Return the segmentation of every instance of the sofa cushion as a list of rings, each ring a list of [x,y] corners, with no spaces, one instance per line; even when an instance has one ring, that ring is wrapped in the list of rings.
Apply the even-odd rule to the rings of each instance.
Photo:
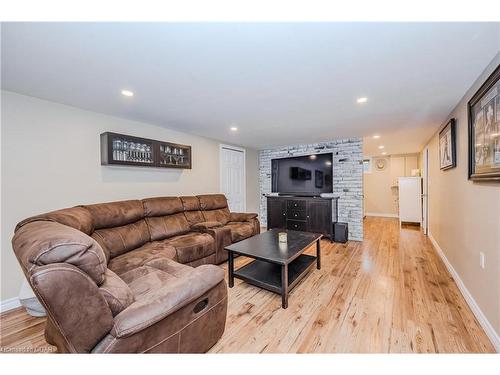
[[[228,207],[226,197],[222,194],[209,194],[207,195],[199,195],[197,196],[199,200],[202,211],[226,208]]]
[[[180,197],[179,197],[183,205],[184,211],[197,211],[201,210],[200,203],[198,197],[194,196],[182,196]]]
[[[176,248],[177,260],[181,263],[187,263],[206,257],[215,253],[214,239],[209,234],[193,232],[183,235],[174,237],[165,242]]]
[[[215,221],[219,222],[224,225],[230,221],[230,212],[228,208],[227,203],[226,197],[222,194],[212,194],[208,195],[201,195],[197,196],[199,200],[201,209],[205,220],[203,221]]]
[[[149,242],[138,248],[116,257],[110,260],[108,267],[109,268],[121,277],[122,274],[133,269],[141,266],[150,260],[156,258],[163,258],[176,260],[176,252],[174,247],[164,242],[154,241],[156,242]]]
[[[214,228],[220,227],[223,225],[219,222],[213,221],[209,222],[200,222],[196,224],[192,225],[192,229],[201,229],[199,230]]]
[[[150,236],[148,228],[144,219],[139,220],[139,221],[129,224],[112,228],[106,228],[95,230],[92,236],[102,247],[104,251],[108,253],[106,258],[111,259],[125,253],[131,250],[139,247],[150,241]]]
[[[203,211],[203,216],[204,214],[205,221],[212,222],[219,222],[223,225],[227,224],[229,221],[230,217],[230,213],[227,207],[224,209],[217,209],[205,211]]]
[[[175,214],[158,217],[147,217],[146,222],[148,226],[151,238],[151,240],[156,241],[161,240],[178,235],[184,234],[188,232],[190,228],[187,220],[183,213],[177,213]]]
[[[122,280],[131,290],[136,300],[140,300],[148,296],[146,295],[151,292],[166,286],[169,282],[179,278],[187,276],[191,272],[192,267],[186,266],[165,258],[156,258],[147,262],[142,266],[129,271],[121,275]]]
[[[95,229],[118,227],[137,222],[144,217],[144,209],[141,201],[137,200],[131,200],[127,201],[123,201],[81,206],[86,208],[90,213],[92,217],[93,223]]]
[[[237,242],[250,237],[254,234],[254,227],[253,223],[249,222],[230,222],[224,227],[230,228],[231,232],[231,238],[233,243]]]
[[[188,232],[190,227],[186,218],[183,212],[184,208],[181,200],[177,197],[160,197],[156,198],[143,199],[143,203],[146,219],[152,241],[156,241],[161,240],[178,235],[184,234]]]
[[[122,279],[109,269],[107,269],[105,275],[105,279],[104,283],[100,286],[99,290],[108,304],[111,310],[113,316],[115,316],[135,301],[132,291],[128,286]]]
[[[188,222],[190,226],[205,221],[203,214],[201,211],[200,202],[196,196],[182,196],[180,198],[183,204],[184,209],[184,213]]]
[[[184,264],[191,267],[196,268],[202,265],[215,264],[216,264],[216,254],[213,254],[203,258],[201,258]]]
[[[166,272],[160,270],[153,267],[145,266],[140,266],[121,275],[121,276],[131,290],[136,300],[140,300],[150,292],[159,289],[164,286],[168,285],[168,281],[175,279],[175,277]]]
[[[177,197],[158,197],[152,198],[143,199],[142,202],[144,209],[144,213],[146,217],[153,217],[169,215],[182,212],[184,211],[183,205],[181,200]]]
[[[187,266],[179,263],[171,259],[166,258],[162,257],[158,257],[149,260],[143,265],[150,267],[166,272],[176,277],[183,277],[192,270],[192,267]]]
[[[241,213],[231,212],[230,215],[230,221],[233,222],[249,222],[253,219],[257,218],[258,215],[255,213]]]

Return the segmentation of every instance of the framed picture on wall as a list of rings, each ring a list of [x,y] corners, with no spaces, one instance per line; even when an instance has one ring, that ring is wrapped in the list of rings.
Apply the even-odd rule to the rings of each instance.
[[[452,118],[443,129],[439,132],[439,149],[440,169],[445,170],[456,167],[456,140],[455,119]]]
[[[469,145],[469,179],[476,180],[500,180],[500,64],[471,99],[468,104],[469,132],[468,147]]]

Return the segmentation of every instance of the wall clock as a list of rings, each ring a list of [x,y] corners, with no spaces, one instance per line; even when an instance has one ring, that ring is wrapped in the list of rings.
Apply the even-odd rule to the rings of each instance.
[[[380,158],[382,159],[377,159],[375,163],[376,169],[380,171],[384,170],[386,167],[386,163],[387,165],[386,159]]]

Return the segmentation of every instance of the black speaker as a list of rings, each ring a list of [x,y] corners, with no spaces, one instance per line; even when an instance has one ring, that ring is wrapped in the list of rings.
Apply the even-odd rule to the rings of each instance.
[[[348,223],[338,222],[337,222],[333,224],[334,226],[334,242],[346,243],[348,240]]]

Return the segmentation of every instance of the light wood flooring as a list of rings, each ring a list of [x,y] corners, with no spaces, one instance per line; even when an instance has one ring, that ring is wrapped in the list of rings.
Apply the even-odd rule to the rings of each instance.
[[[365,241],[336,244],[322,240],[322,270],[313,269],[290,293],[288,310],[282,309],[280,296],[235,280],[235,287],[229,290],[226,330],[222,338],[209,352],[216,353],[333,353],[337,352],[358,353],[470,353],[494,352],[494,348],[475,318],[430,242],[419,230],[411,227],[400,229],[397,219],[367,217],[365,221]],[[32,318],[20,308],[0,315],[1,335],[0,350],[5,351],[54,351],[43,338],[44,318]],[[240,257],[235,260],[236,268],[249,260]],[[307,251],[314,255],[315,248]]]

